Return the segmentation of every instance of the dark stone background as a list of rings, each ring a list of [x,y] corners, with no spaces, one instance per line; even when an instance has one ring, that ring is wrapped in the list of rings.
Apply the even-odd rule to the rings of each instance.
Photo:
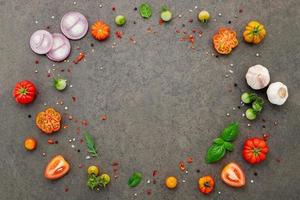
[[[300,5],[298,0],[258,0],[162,1],[156,0],[150,1],[154,12],[150,20],[143,20],[134,9],[141,1],[114,0],[110,1],[78,1],[74,6],[73,1],[1,0],[0,5],[0,67],[1,102],[0,151],[1,158],[0,167],[0,199],[39,199],[113,199],[205,199],[289,199],[294,200],[299,199],[299,157],[299,127],[300,95],[299,44]],[[44,29],[49,26],[49,32],[59,32],[59,22],[64,13],[72,10],[79,11],[86,15],[90,24],[99,18],[111,25],[111,38],[104,42],[96,42],[89,33],[84,39],[71,42],[73,51],[69,58],[71,62],[53,63],[45,57],[36,55],[29,48],[29,37],[36,29]],[[248,127],[249,121],[242,117],[245,107],[239,109],[241,92],[249,90],[244,79],[248,67],[259,63],[267,66],[271,74],[271,81],[283,81],[289,88],[290,97],[285,105],[280,107],[266,103],[263,113]],[[213,165],[204,164],[204,155],[211,142],[230,121],[239,121],[241,126],[241,134],[235,143],[236,149],[233,153],[228,153],[224,159]],[[270,153],[266,162],[256,166],[249,166],[241,157],[242,142],[250,136],[260,136],[267,132],[270,136],[269,143]],[[34,125],[35,114],[45,108],[44,103],[64,113],[64,124],[70,127],[50,136],[42,134]],[[240,43],[230,56],[215,58],[211,43],[212,34],[221,26],[233,27],[237,32]],[[112,176],[112,181],[108,188],[97,193],[89,190],[86,186],[86,167],[91,164],[97,164],[104,171],[113,176],[111,164],[114,160],[120,162],[119,177],[115,180]],[[40,93],[35,102],[28,106],[17,105],[12,98],[11,92],[15,82],[28,78],[35,82]],[[223,166],[229,161],[236,161],[242,166],[247,177],[247,184],[245,188],[239,189],[230,188],[220,181],[220,172]],[[51,182],[43,178],[43,170],[49,160],[56,154],[62,154],[70,163],[72,168],[69,174],[60,180]],[[245,24],[252,19],[256,19],[265,24],[268,34],[263,43],[257,46],[246,45],[242,40],[242,32]],[[85,160],[86,152],[85,145],[79,142],[85,128],[95,136],[100,158]],[[197,190],[197,179],[201,176],[211,174],[216,180],[215,192],[207,198]],[[73,87],[61,92],[56,91],[52,85],[52,77],[47,78],[48,68],[55,75],[65,77]],[[177,17],[181,13],[182,18],[176,17],[168,24],[158,25],[158,17],[160,8],[165,2]],[[195,50],[191,49],[188,41],[180,42],[184,29],[190,34],[193,28],[203,30],[202,38],[196,37]],[[137,170],[143,173],[143,182],[137,188],[131,189],[127,186],[127,180],[130,174]],[[176,191],[168,191],[163,185],[163,179],[169,175],[176,175],[180,182]],[[26,152],[23,148],[23,139],[28,136],[35,136],[39,143],[35,152]],[[196,20],[198,12],[203,9],[209,10],[213,19],[206,25],[202,25]],[[180,160],[186,160],[188,156],[192,156],[194,160],[193,164],[187,165],[189,173],[180,172],[177,166]],[[114,26],[114,17],[118,14],[126,15],[128,22],[123,28]],[[74,65],[71,61],[82,51],[86,53],[86,60]],[[154,168],[158,170],[157,184],[147,184],[146,180],[151,179]],[[123,39],[118,39],[113,35],[116,30],[124,31]],[[57,140],[59,144],[53,145],[46,144],[49,138]],[[81,126],[81,120],[88,120],[88,127]],[[100,116],[106,114],[109,118],[105,121],[101,121]],[[136,45],[128,39],[134,35]],[[147,189],[152,189],[152,195],[146,195]],[[77,127],[82,127],[79,136],[76,132]],[[60,100],[64,100],[64,105],[56,105]],[[76,142],[68,143],[71,138],[76,138]],[[72,95],[77,98],[76,102],[72,102]],[[72,115],[74,120],[68,120],[68,115]],[[266,99],[264,91],[259,93]],[[112,6],[116,6],[116,11],[112,11]],[[190,18],[194,19],[193,23],[188,22]],[[111,48],[115,41],[117,47]],[[146,31],[150,26],[152,32]]]

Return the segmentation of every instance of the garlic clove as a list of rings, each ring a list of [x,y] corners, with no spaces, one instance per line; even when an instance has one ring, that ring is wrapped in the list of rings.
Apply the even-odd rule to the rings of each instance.
[[[270,76],[269,72],[267,68],[259,64],[258,64],[249,68],[246,74],[246,80],[248,85],[253,89],[258,90],[264,88],[269,84],[270,80]]]
[[[287,86],[280,82],[276,82],[271,84],[270,85],[267,90],[267,92],[268,100],[273,104],[280,105],[284,104],[288,97],[288,90]]]

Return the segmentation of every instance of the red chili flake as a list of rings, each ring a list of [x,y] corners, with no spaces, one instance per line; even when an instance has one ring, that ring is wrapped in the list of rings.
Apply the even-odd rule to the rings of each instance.
[[[193,161],[193,158],[192,157],[188,157],[187,160],[187,161],[190,165]]]
[[[189,18],[189,22],[192,23],[193,21],[192,17],[190,20]]]
[[[116,9],[113,5],[112,10],[113,11],[117,10]]]
[[[87,120],[82,120],[82,123],[81,121],[82,125],[87,126],[88,124]]]
[[[152,28],[150,26],[148,29],[147,27],[147,32],[152,32]]]
[[[147,195],[151,195],[152,191],[151,189],[147,189],[146,191]]]
[[[115,160],[112,164],[112,166],[115,166],[113,167],[118,166],[119,166],[119,163],[116,161]]]
[[[152,182],[154,184],[156,184],[156,179],[153,179]]]
[[[178,165],[178,166],[181,171],[185,171],[186,167],[185,169],[185,165],[183,161],[180,161]]]
[[[39,64],[39,60],[35,60],[35,64]]]
[[[242,13],[243,11],[243,9],[241,9],[240,8],[239,13]]]
[[[190,43],[192,43],[192,45],[195,41],[194,36],[193,35],[189,35],[189,39],[188,37]]]
[[[161,19],[159,19],[159,25],[163,25],[164,23],[165,22]]]
[[[76,98],[77,97],[73,96],[72,97],[73,102],[76,102]]]
[[[47,77],[50,77],[52,75],[49,73],[48,72]]]
[[[62,72],[63,72],[66,70],[64,69],[59,70]]]
[[[52,139],[48,139],[47,143],[48,141],[48,144],[54,144],[56,142]]]
[[[103,121],[107,120],[107,116],[105,115],[103,115],[99,118]]]
[[[81,143],[85,142],[84,141],[81,137],[80,142]]]
[[[265,133],[264,135],[263,133],[263,138],[266,142],[269,138],[269,134]]]
[[[116,37],[120,39],[122,38],[123,34],[123,32],[121,31],[116,31],[115,34]]]
[[[136,39],[135,41],[134,36],[132,36],[129,38],[132,43],[135,44],[136,43]]]
[[[50,29],[50,26],[47,26],[46,29]]]
[[[152,175],[153,177],[157,176],[158,172],[157,170],[153,170]]]
[[[70,191],[69,190],[69,188],[67,187],[63,190],[66,192]]]
[[[196,33],[196,30],[194,29],[191,31],[194,33]]]
[[[74,59],[73,63],[76,64],[78,64],[81,60],[85,58],[85,54],[82,52],[80,52],[78,56]]]

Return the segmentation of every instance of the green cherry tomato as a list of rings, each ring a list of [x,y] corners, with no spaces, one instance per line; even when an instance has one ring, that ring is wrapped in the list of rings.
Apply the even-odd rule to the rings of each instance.
[[[252,108],[248,108],[246,111],[246,117],[248,120],[252,120],[256,119],[257,113],[256,115],[256,111]]]
[[[118,26],[123,26],[126,22],[126,20],[125,16],[121,15],[118,15],[117,17],[116,15],[115,22]]]

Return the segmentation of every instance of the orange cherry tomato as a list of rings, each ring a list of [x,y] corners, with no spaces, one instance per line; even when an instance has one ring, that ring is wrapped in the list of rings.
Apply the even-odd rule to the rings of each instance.
[[[200,192],[202,192],[204,194],[208,194],[212,192],[214,188],[215,183],[213,178],[210,176],[204,176],[199,179],[198,184]]]
[[[34,151],[32,150],[36,149],[37,143],[36,139],[31,137],[27,138],[26,138],[24,142],[24,146],[26,150],[30,151]]]
[[[102,40],[104,40],[108,38],[110,34],[110,29],[108,25],[102,21],[98,21],[94,23],[91,28],[91,33],[94,38],[101,41]]]
[[[214,34],[213,39],[213,44],[216,51],[221,54],[227,54],[231,53],[232,49],[236,47],[238,44],[238,40],[236,36],[236,32],[233,30],[229,28],[223,28],[225,27],[221,28],[220,28],[217,33]]]
[[[61,155],[58,155],[53,158],[52,159],[48,164],[45,170],[44,175],[47,179],[53,180],[58,179],[62,177],[67,174],[70,169],[70,165],[69,164]]]
[[[241,187],[245,185],[245,177],[244,173],[238,164],[232,162],[228,164],[227,164],[223,169],[221,173],[221,177],[224,182],[228,185],[234,187]]]
[[[173,176],[170,176],[165,179],[165,184],[168,189],[173,189],[177,187],[177,178]]]

